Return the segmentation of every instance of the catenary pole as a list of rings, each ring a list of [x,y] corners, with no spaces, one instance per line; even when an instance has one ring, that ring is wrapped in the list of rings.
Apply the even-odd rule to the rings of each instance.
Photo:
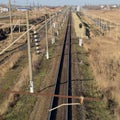
[[[8,1],[9,5],[9,10],[10,22],[11,35],[11,39],[13,42],[13,35],[12,22],[12,13],[11,4],[11,0]]]
[[[48,30],[47,25],[47,17],[45,15],[45,19],[46,23],[45,22],[46,28],[46,58],[49,59],[49,55],[48,46],[48,32],[47,28]]]
[[[28,50],[28,56],[29,68],[29,72],[30,86],[30,93],[34,93],[34,87],[33,80],[32,67],[32,61],[31,48],[30,36],[30,32],[28,31],[27,36]],[[27,30],[30,30],[29,29],[29,12],[27,9],[26,13],[27,23]]]

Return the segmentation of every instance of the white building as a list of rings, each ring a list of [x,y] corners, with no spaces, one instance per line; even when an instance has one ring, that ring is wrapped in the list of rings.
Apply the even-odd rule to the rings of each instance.
[[[113,5],[112,8],[117,8],[117,5]]]
[[[17,11],[23,11],[32,10],[30,8],[17,8]]]
[[[6,7],[0,7],[0,13],[7,12],[10,10]]]
[[[80,6],[77,6],[77,12],[80,12]]]
[[[101,5],[100,8],[103,9],[104,7],[104,5]]]

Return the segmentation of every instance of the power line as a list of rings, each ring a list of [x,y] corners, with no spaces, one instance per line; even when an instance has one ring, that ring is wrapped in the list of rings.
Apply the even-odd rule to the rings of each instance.
[[[29,92],[17,91],[4,90],[0,89],[0,93],[4,93],[13,94],[28,95],[35,96],[39,96],[52,97],[54,96],[55,97],[67,99],[67,98],[76,99],[80,100],[81,96],[71,96],[61,95],[53,94],[43,93],[39,93],[39,91],[37,92],[31,93]],[[93,97],[84,97],[84,101],[99,101],[103,100],[99,98],[93,98],[95,97],[91,98]]]

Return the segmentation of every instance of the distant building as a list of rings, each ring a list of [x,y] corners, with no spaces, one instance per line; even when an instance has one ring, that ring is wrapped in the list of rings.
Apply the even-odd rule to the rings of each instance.
[[[103,9],[104,7],[104,5],[101,5],[100,8]]]
[[[6,7],[0,7],[0,13],[7,12],[10,10]]]
[[[110,10],[110,5],[102,5],[99,7],[103,10]]]
[[[117,5],[112,5],[112,8],[117,8]]]
[[[32,10],[30,8],[17,8],[17,11],[23,11]]]

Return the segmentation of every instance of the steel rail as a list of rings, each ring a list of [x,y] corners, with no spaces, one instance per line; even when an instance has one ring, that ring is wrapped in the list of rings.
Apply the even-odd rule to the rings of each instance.
[[[68,78],[67,91],[67,95],[69,95],[70,97],[71,93],[71,81],[70,83],[71,79],[71,35],[70,37],[71,31],[70,25],[71,19],[70,21],[71,17],[69,14],[68,23],[67,21],[67,26],[65,35],[64,40],[62,51],[62,52],[59,65],[58,71],[56,79],[55,89],[54,90],[54,94],[59,94],[60,88],[60,83],[62,71],[63,64],[64,60],[64,56],[66,44],[67,39],[68,41],[69,47],[68,52],[69,56],[68,54]],[[56,120],[56,116],[57,110],[58,109],[51,111],[50,112],[48,116],[48,120]],[[57,106],[58,104],[58,99],[60,99],[55,97],[55,95],[52,99],[51,103],[50,108],[51,109]],[[66,120],[70,120],[68,119],[71,118],[71,107],[69,106],[67,106],[66,111]],[[71,99],[67,99],[67,103],[71,103]]]
[[[71,86],[71,12],[70,14],[69,17],[70,15],[69,22],[69,27],[68,40],[68,74],[67,87],[67,96],[71,96],[72,94],[72,93],[71,89],[72,91]],[[66,105],[66,120],[72,120],[72,107],[68,105],[67,107]],[[67,104],[72,103],[72,99],[71,98],[67,98],[67,103],[69,103]]]
[[[64,40],[62,51],[62,52],[59,65],[58,71],[57,75],[56,80],[54,91],[54,94],[59,95],[60,87],[60,83],[62,71],[64,58],[66,44],[67,38],[68,40],[68,35],[69,33],[68,32],[70,31],[69,27],[70,29],[69,25],[70,27],[70,19],[68,18],[67,26],[65,35]],[[56,110],[50,111],[48,116],[48,120],[55,120],[56,118],[57,108]],[[50,109],[51,109],[57,106],[58,104],[58,99],[60,99],[54,96],[53,97],[50,105]],[[70,78],[70,74],[69,76],[68,80]],[[69,51],[71,49],[70,47]],[[70,56],[69,59],[71,59]],[[69,72],[68,75],[70,72],[69,70]],[[69,67],[68,69],[70,69]],[[70,55],[70,52],[69,53]],[[69,111],[69,108],[68,109]]]

